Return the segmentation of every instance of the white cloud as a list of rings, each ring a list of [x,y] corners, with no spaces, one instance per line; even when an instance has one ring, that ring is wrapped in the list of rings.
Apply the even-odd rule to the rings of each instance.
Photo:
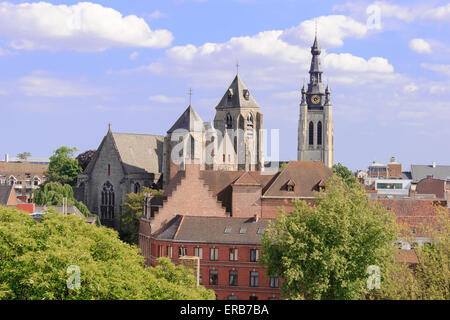
[[[135,51],[131,53],[129,57],[131,61],[132,60],[136,60],[139,55],[139,52]]]
[[[418,53],[430,53],[432,52],[430,44],[425,40],[420,38],[415,38],[410,41],[409,44],[410,49]]]
[[[388,73],[392,73],[394,70],[393,66],[389,64],[387,59],[379,57],[373,57],[368,60],[363,59],[365,58],[358,57],[348,53],[336,54],[332,53],[325,56],[324,63],[324,67],[332,70],[336,70],[348,72],[365,72]]]
[[[163,95],[153,95],[155,96],[150,96],[148,100],[153,101],[161,103],[182,103],[186,101],[186,99],[178,97],[170,97]]]
[[[408,94],[411,93],[412,93],[418,90],[419,88],[416,84],[412,83],[409,84],[404,86],[403,88],[403,92]]]
[[[440,20],[448,22],[450,19],[450,3],[447,5],[427,10],[423,13],[423,17],[429,19],[433,19]]]
[[[450,76],[450,64],[437,64],[421,63],[420,66],[425,69],[433,71],[444,74],[445,75]]]
[[[145,20],[134,15],[123,16],[119,11],[89,2],[81,2],[71,6],[63,5],[54,5],[46,2],[14,4],[4,1],[0,6],[0,34],[11,41],[11,46],[16,49],[33,50],[41,49],[50,50],[59,50],[64,49],[82,51],[99,51],[115,47],[135,47],[160,48],[169,46],[174,38],[169,30],[151,30]]]
[[[148,15],[150,16],[148,16],[150,20],[158,19],[166,17],[166,15],[158,10],[156,10],[150,14]]]
[[[19,90],[28,96],[34,96],[58,98],[92,96],[101,94],[102,90],[96,89],[84,84],[76,83],[71,81],[49,77],[37,74],[38,75],[33,74],[19,79]]]

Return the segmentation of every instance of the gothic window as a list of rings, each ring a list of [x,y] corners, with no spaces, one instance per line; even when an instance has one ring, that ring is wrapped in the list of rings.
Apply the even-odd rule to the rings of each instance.
[[[309,124],[309,145],[313,145],[314,143],[314,125],[312,121]]]
[[[134,193],[139,193],[140,191],[140,185],[137,181],[134,185]]]
[[[247,117],[247,130],[253,130],[254,126],[254,123],[252,114],[249,114]]]
[[[317,127],[317,143],[318,145],[322,145],[322,124],[319,120]]]
[[[112,165],[108,164],[108,176],[110,176],[111,172],[111,166]]]
[[[108,180],[103,186],[103,187],[101,195],[101,217],[102,219],[111,220],[114,218],[114,203],[115,203],[113,187],[111,183]]]
[[[232,129],[233,125],[232,127],[232,118],[230,114],[227,114],[226,119],[226,129]]]

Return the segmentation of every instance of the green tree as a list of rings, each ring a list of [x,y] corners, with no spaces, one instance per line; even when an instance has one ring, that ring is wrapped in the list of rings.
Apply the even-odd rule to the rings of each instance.
[[[193,274],[180,266],[174,267],[167,258],[159,260],[161,267],[144,267],[144,260],[136,246],[131,246],[121,241],[115,231],[109,228],[92,226],[79,217],[54,213],[43,216],[42,222],[36,222],[26,213],[13,209],[0,207],[0,299],[43,300],[69,300],[73,299],[98,300],[135,299],[139,300],[156,299],[190,299],[199,300],[215,298],[213,291],[208,290],[201,286],[196,287]],[[76,286],[79,274],[79,287]]]
[[[450,244],[450,223],[449,212],[447,208],[440,206],[435,206],[435,219],[426,221],[417,227],[415,232],[420,232],[422,236],[431,239],[432,243],[417,247],[414,249],[418,257],[419,263],[414,269],[404,263],[389,264],[386,270],[379,295],[385,299],[418,300],[450,300],[450,271],[449,266]],[[405,236],[408,242],[414,243],[415,239],[414,235],[410,234]]]
[[[382,269],[392,256],[394,248],[391,243],[398,237],[394,214],[388,212],[380,205],[369,201],[362,187],[357,184],[348,185],[334,174],[327,182],[325,190],[316,194],[314,206],[302,200],[295,201],[295,209],[289,213],[281,211],[278,217],[270,222],[262,238],[262,264],[267,267],[268,275],[278,274],[284,281],[281,289],[284,296],[291,299],[362,299],[367,292],[367,268],[372,265],[378,266]]]
[[[72,186],[76,185],[78,174],[82,172],[82,169],[79,164],[77,160],[73,158],[73,154],[78,150],[75,148],[71,148],[63,146],[58,148],[50,158],[48,169],[45,173],[46,177],[46,182],[58,182],[62,184],[68,184]]]
[[[28,159],[31,155],[31,153],[29,152],[25,152],[17,154],[17,158],[19,158],[21,160],[27,160],[27,157]]]
[[[348,184],[352,184],[357,183],[357,179],[354,176],[351,170],[350,170],[345,166],[340,163],[332,165],[332,169],[333,173],[334,173],[341,178]]]
[[[67,206],[75,206],[84,216],[89,217],[95,216],[89,212],[89,210],[83,203],[78,201],[74,198],[74,194],[73,190],[71,186],[67,184],[63,185],[54,182],[52,183],[48,183],[40,186],[40,188],[33,191],[33,200],[35,204],[40,205],[48,205],[46,206],[55,205],[63,205],[63,198],[67,198]]]
[[[118,230],[120,238],[124,241],[131,244],[138,244],[139,223],[139,219],[143,216],[144,203],[144,199],[147,193],[151,193],[155,195],[161,195],[163,192],[163,190],[155,190],[145,187],[144,186],[142,192],[136,193],[130,193],[126,195],[125,201],[122,205],[121,213],[120,211],[115,217],[116,221],[116,226]]]

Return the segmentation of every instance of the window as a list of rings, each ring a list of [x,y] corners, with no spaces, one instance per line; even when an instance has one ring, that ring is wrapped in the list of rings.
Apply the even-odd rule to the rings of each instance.
[[[318,145],[322,145],[322,123],[319,121],[317,125],[317,143]]]
[[[264,228],[259,228],[258,227],[257,234],[262,235],[264,234]]]
[[[108,176],[112,175],[111,174],[111,166],[112,165],[108,164]]]
[[[112,184],[108,181],[103,185],[101,196],[101,206],[100,210],[101,214],[101,219],[108,220],[113,220],[114,218],[114,211],[115,197],[113,188]]]
[[[240,229],[240,234],[245,234],[247,231],[247,226],[242,226]]]
[[[238,249],[236,248],[231,248],[230,251],[230,261],[238,261]]]
[[[232,118],[230,114],[227,114],[226,119],[226,129],[232,129],[233,127],[232,122]]]
[[[254,123],[252,114],[249,114],[247,117],[247,130],[253,130],[254,126]]]
[[[314,125],[312,121],[309,124],[309,145],[313,145],[314,143]]]
[[[201,259],[203,259],[203,248],[202,248],[196,247],[198,248],[194,248],[194,255],[200,258]]]
[[[238,297],[239,296],[234,295],[230,295],[229,297],[228,295],[228,300],[239,300]]]
[[[202,285],[203,283],[202,277],[202,273],[200,269],[199,276],[199,284]]]
[[[234,270],[230,271],[229,272],[229,285],[232,286],[237,286],[238,284],[238,272]]]
[[[137,181],[134,185],[134,193],[139,193],[140,191],[140,185]]]
[[[232,227],[230,226],[226,226],[224,232],[226,234],[227,234],[231,233],[232,229]]]
[[[258,282],[259,276],[258,272],[253,271],[251,272],[250,273],[250,286],[252,287],[256,287],[258,286]]]
[[[253,262],[257,262],[259,259],[259,250],[257,249],[251,249],[250,252],[250,261]]]
[[[209,273],[209,284],[212,285],[217,285],[218,283],[218,271],[216,270],[210,270]]]
[[[163,252],[164,246],[160,245],[158,245],[158,257],[162,257],[164,254]]]
[[[168,246],[166,252],[166,256],[170,258],[172,258],[172,246]]]
[[[249,300],[258,300],[258,297],[256,296],[251,296],[250,295]]]
[[[279,280],[278,275],[275,275],[270,277],[270,287],[273,288],[278,288],[279,286]]]
[[[187,248],[183,247],[179,247],[179,254],[180,258],[182,256],[186,256],[187,254]]]
[[[213,261],[217,261],[218,259],[218,248],[210,248],[210,260]]]

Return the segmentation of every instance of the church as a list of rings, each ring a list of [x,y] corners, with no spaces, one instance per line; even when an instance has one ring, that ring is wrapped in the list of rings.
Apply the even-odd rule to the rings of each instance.
[[[177,172],[184,170],[186,159],[199,159],[200,170],[264,172],[263,116],[257,102],[238,72],[215,108],[215,115],[213,123],[203,121],[190,104],[164,135],[113,133],[110,127],[85,171],[79,175],[77,184],[74,189],[77,200],[82,201],[92,213],[99,215],[102,224],[114,227],[114,214],[119,212],[127,194],[133,192],[139,192],[143,186],[164,190]],[[306,91],[303,85],[299,118],[297,160],[323,162],[329,169],[333,164],[333,155],[334,151],[332,110],[329,88],[324,89],[320,59],[320,50],[316,36],[311,50],[312,56],[310,71],[310,82]]]

